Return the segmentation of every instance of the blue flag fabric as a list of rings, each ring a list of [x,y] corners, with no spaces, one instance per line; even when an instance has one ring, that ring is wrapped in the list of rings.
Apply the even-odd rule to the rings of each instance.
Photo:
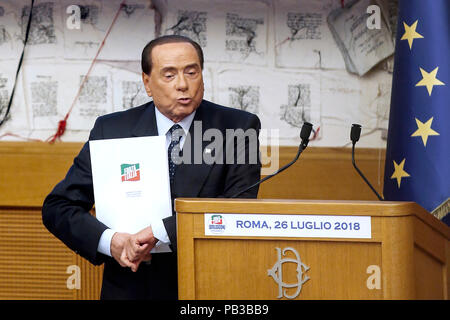
[[[414,201],[448,224],[449,215],[450,179],[450,23],[450,0],[400,0],[399,7],[394,69],[384,180],[384,199],[396,201]]]

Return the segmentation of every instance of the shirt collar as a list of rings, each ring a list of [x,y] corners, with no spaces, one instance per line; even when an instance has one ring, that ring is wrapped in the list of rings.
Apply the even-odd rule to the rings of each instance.
[[[176,123],[171,120],[161,113],[155,105],[155,114],[158,132],[158,135],[161,136],[166,135],[170,128]],[[176,124],[179,124],[183,129],[186,136],[188,133],[196,112],[196,109],[195,111]]]

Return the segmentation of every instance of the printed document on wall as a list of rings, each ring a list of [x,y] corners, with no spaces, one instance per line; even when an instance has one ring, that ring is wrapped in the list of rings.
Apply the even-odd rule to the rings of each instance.
[[[164,21],[163,33],[186,36],[197,42],[203,49],[206,61],[235,62],[256,65],[266,65],[268,24],[269,7],[264,2],[231,0],[227,1],[211,0],[197,0],[193,1],[169,0],[167,14]]]
[[[154,221],[160,220],[172,215],[170,188],[168,170],[167,154],[164,136],[152,136],[89,141],[90,148],[94,193],[97,219],[113,230],[120,232],[125,232],[133,234],[153,224]],[[151,252],[171,251],[167,245],[163,244],[156,249]]]

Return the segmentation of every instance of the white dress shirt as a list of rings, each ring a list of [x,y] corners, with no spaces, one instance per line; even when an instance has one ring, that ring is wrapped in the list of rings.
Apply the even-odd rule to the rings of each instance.
[[[175,123],[171,120],[165,116],[155,107],[155,114],[157,127],[159,136],[166,135],[166,148],[167,150],[171,140],[169,130]],[[170,241],[165,228],[162,220],[157,220],[151,225],[155,238],[159,240],[154,247],[158,247],[164,244],[170,250],[167,245],[170,244]],[[110,250],[111,240],[116,231],[108,228],[103,232],[99,241],[98,247],[97,251],[106,255],[112,256]],[[193,113],[186,117],[178,123],[183,129],[185,134],[181,137],[180,144],[180,149],[182,149],[185,141],[185,138],[188,133],[193,120],[195,115],[195,110]]]

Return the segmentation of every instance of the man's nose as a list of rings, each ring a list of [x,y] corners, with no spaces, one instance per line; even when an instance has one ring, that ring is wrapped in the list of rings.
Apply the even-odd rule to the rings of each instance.
[[[184,91],[188,89],[188,84],[187,82],[184,74],[182,74],[177,77],[176,88],[177,90]]]

